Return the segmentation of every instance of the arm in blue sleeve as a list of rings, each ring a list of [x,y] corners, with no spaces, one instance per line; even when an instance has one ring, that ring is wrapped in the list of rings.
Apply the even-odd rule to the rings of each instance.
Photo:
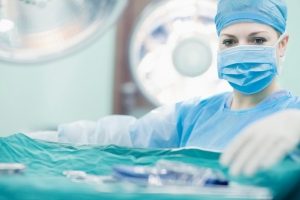
[[[174,148],[179,147],[180,140],[177,129],[177,117],[176,104],[174,105],[160,107],[150,112],[146,115],[138,120],[136,122],[130,129],[130,135],[132,144],[134,147],[147,148]]]
[[[146,147],[161,148],[167,148],[178,147],[179,140],[176,127],[177,119],[175,105],[169,106],[161,107],[150,112],[146,115],[138,120],[130,116],[107,116],[98,120],[97,122],[87,121],[79,121],[67,124],[61,124],[58,128],[58,140],[59,142],[83,145],[84,144],[89,144],[106,145],[113,144],[123,146],[148,148]]]

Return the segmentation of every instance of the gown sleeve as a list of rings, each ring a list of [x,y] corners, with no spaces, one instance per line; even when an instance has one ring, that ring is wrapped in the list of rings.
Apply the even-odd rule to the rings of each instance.
[[[174,148],[178,147],[180,142],[180,138],[178,132],[178,121],[177,104],[172,105],[160,107],[150,112],[143,117],[136,121],[136,123],[131,127],[130,132],[130,136],[132,143],[133,147],[148,148]]]
[[[146,148],[150,147],[157,148],[167,148],[178,147],[179,141],[176,124],[177,124],[176,105],[166,106],[160,107],[151,111],[143,117],[139,119],[131,116],[121,115],[111,115],[101,118],[96,122],[83,120],[65,124],[58,125],[58,142],[69,143],[79,145],[93,144],[96,145],[109,145],[113,144],[121,146]]]

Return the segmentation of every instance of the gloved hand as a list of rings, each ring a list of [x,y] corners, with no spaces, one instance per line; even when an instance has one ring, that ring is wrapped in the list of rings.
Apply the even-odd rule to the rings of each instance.
[[[96,122],[84,120],[80,120],[82,121],[76,121],[71,123],[61,124],[58,127],[58,142],[74,144],[75,145],[80,145],[93,144],[94,140],[93,136],[95,135],[96,126],[97,126]]]
[[[96,122],[84,120],[74,122],[67,124],[62,124],[58,126],[58,142],[69,143],[79,145],[108,145],[113,144],[123,146],[132,146],[131,142],[130,133],[130,127],[135,123],[137,119],[135,117],[123,115],[109,115],[101,118]]]
[[[234,140],[223,153],[220,160],[221,164],[229,167],[229,171],[231,175],[240,175],[242,174],[248,176],[254,175],[259,169],[268,168],[275,164],[296,147],[300,140],[300,111],[296,110],[286,110],[263,119],[249,126],[238,136]]]

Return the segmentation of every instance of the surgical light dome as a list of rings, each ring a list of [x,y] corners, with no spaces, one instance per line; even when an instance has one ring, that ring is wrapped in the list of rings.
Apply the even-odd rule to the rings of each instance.
[[[130,69],[136,83],[143,94],[149,100],[155,105],[167,104],[198,96],[205,98],[214,94],[226,91],[231,90],[228,84],[218,78],[217,67],[217,57],[218,45],[214,22],[214,16],[216,12],[217,4],[217,0],[157,0],[150,3],[142,13],[133,31],[130,46]]]
[[[79,49],[88,44],[108,29],[108,27],[114,23],[122,12],[127,4],[127,0],[0,0],[0,59],[7,61],[23,63],[34,63],[54,59],[65,55]]]

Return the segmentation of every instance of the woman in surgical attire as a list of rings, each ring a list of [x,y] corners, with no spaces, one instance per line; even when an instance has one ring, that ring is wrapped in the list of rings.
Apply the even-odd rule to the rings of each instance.
[[[283,0],[219,0],[217,14],[215,18],[216,27],[219,38],[218,69],[219,78],[227,81],[233,87],[233,92],[219,94],[206,99],[197,98],[177,103],[173,105],[161,107],[152,111],[140,119],[131,121],[127,127],[119,125],[112,127],[116,130],[108,134],[104,131],[110,127],[102,128],[107,123],[100,119],[98,123],[84,122],[63,125],[59,126],[59,139],[64,142],[89,143],[105,144],[103,142],[136,147],[159,148],[196,147],[211,151],[222,152],[235,137],[246,127],[256,121],[280,111],[293,108],[300,109],[300,99],[278,85],[278,77],[281,71],[282,63],[288,43],[289,37],[286,33],[287,7]]]

